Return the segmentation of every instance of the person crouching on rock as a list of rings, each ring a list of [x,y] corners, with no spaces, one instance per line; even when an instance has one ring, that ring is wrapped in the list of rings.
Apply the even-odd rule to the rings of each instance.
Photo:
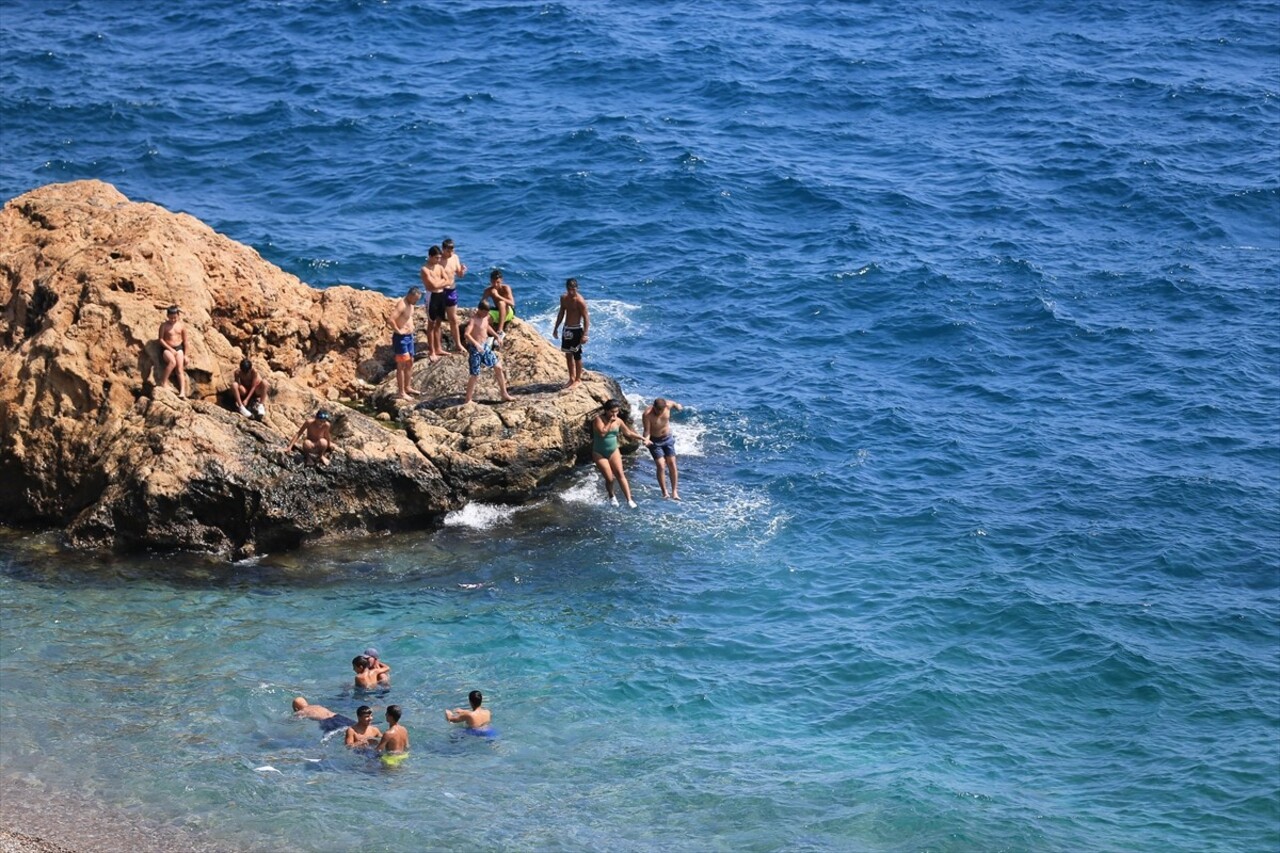
[[[488,367],[494,370],[502,401],[511,401],[515,399],[508,393],[504,372],[499,355],[492,349],[492,340],[495,334],[490,325],[489,303],[482,297],[468,324],[465,336],[465,343],[469,358],[469,376],[464,403],[471,403],[482,367]]]
[[[185,353],[187,341],[186,329],[181,317],[179,306],[173,305],[166,310],[166,319],[159,327],[158,338],[164,365],[159,385],[163,387],[167,384],[172,373],[177,370],[179,384],[179,397],[186,398],[189,392]]]
[[[291,453],[299,441],[302,441],[301,448],[305,461],[311,464],[318,462],[327,466],[330,462],[330,454],[334,448],[331,436],[331,416],[327,410],[321,410],[303,424],[289,445],[286,452]]]
[[[268,392],[268,385],[253,367],[251,360],[243,359],[240,363],[238,371],[233,375],[232,390],[238,412],[247,417],[251,416],[261,419],[266,415],[264,405]]]

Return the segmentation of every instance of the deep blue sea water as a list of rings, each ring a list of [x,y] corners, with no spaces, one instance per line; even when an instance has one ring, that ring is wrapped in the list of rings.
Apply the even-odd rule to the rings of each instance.
[[[1280,2],[646,2],[0,2],[0,192],[5,200],[44,183],[96,177],[135,198],[192,214],[318,288],[345,283],[396,294],[415,280],[427,246],[453,235],[474,296],[488,267],[502,267],[527,317],[548,334],[563,279],[577,276],[594,314],[587,366],[617,376],[634,401],[674,397],[685,502],[660,502],[647,458],[628,463],[640,510],[614,510],[586,468],[528,507],[469,506],[441,529],[224,565],[193,557],[108,558],[59,554],[50,536],[14,532],[0,540],[0,756],[7,789],[80,796],[114,814],[241,849],[1270,851],[1280,836]],[[383,772],[287,714],[296,693],[350,715],[349,659],[372,642],[395,668],[389,701],[403,705],[414,754],[397,772]],[[440,712],[483,689],[501,734],[491,742],[451,733]]]

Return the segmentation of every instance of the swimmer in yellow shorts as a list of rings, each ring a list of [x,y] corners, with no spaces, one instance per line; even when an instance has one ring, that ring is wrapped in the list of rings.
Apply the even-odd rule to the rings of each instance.
[[[492,326],[496,331],[496,336],[500,344],[505,339],[505,326],[515,320],[515,301],[512,288],[504,283],[502,271],[495,269],[490,272],[490,284],[482,294],[482,298],[490,299],[496,307],[489,311]]]
[[[387,766],[395,766],[403,762],[408,755],[409,743],[409,736],[407,731],[399,722],[401,715],[401,708],[397,705],[389,705],[385,712],[385,718],[388,725],[387,729],[383,732],[377,745],[376,750],[383,764]]]

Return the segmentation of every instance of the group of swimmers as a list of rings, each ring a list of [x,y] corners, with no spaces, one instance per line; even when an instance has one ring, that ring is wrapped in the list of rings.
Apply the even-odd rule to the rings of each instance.
[[[499,352],[508,325],[516,322],[514,290],[504,282],[502,271],[495,268],[463,335],[457,315],[457,279],[466,275],[467,268],[455,251],[454,241],[446,236],[440,245],[431,246],[419,276],[429,296],[427,308],[428,359],[432,364],[449,355],[461,355],[463,346],[469,358],[469,376],[463,404],[471,403],[483,367],[493,369],[502,401],[511,401]],[[621,420],[619,401],[609,400],[592,422],[592,458],[604,480],[609,500],[616,506],[615,483],[631,508],[636,508],[623,467],[618,442],[620,434],[645,444],[654,459],[658,484],[663,498],[679,501],[678,470],[669,414],[683,409],[679,403],[658,398],[644,411],[640,436]],[[582,352],[589,339],[590,311],[575,278],[568,278],[560,301],[552,335],[559,338],[569,377],[565,389],[576,387],[582,380]],[[398,399],[406,400],[421,395],[410,386],[415,348],[414,308],[422,297],[422,289],[415,285],[395,305],[386,319],[392,331]],[[189,394],[185,365],[186,331],[178,306],[169,306],[158,335],[164,365],[160,382],[164,386],[176,370],[181,398]],[[331,413],[323,408],[302,424],[284,452],[300,448],[306,463],[328,465],[334,448]],[[263,419],[270,387],[246,357],[232,377],[231,388],[235,406],[242,416]],[[443,325],[449,322],[455,349],[446,351],[443,344]]]
[[[399,705],[392,704],[385,707],[384,716],[387,728],[380,731],[373,723],[373,709],[367,705],[358,706],[355,721],[322,706],[309,703],[304,697],[298,696],[292,700],[293,716],[317,721],[322,731],[329,734],[343,728],[345,747],[368,750],[389,765],[396,765],[408,755],[410,735],[401,722],[402,712]],[[369,648],[353,659],[354,687],[362,692],[389,687],[391,667],[381,660],[376,648]],[[468,697],[470,709],[457,708],[444,710],[444,717],[450,723],[462,724],[470,733],[492,735],[491,712],[482,706],[483,696],[479,690],[472,690]]]

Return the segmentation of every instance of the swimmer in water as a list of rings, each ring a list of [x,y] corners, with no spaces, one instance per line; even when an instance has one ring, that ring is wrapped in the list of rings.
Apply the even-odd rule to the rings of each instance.
[[[385,673],[380,677],[379,673],[371,668],[369,659],[363,655],[357,655],[352,662],[354,672],[354,686],[363,689],[374,689],[385,682]]]
[[[400,724],[401,710],[398,705],[389,705],[385,712],[385,717],[388,727],[382,734],[377,744],[376,750],[386,763],[397,763],[409,749],[409,736],[407,730]]]
[[[491,717],[491,712],[487,709],[482,708],[483,696],[479,690],[472,690],[468,697],[471,707],[469,711],[461,708],[443,711],[446,719],[449,723],[462,723],[472,729],[484,729],[490,725]]]
[[[374,745],[381,738],[381,732],[372,723],[373,713],[371,707],[362,704],[357,710],[357,720],[355,724],[347,727],[345,734],[345,746],[350,747],[362,747]]]
[[[378,675],[379,681],[385,683],[389,682],[389,674],[391,667],[381,660],[380,656],[377,649],[373,647],[364,649],[363,654],[369,661],[369,667]]]
[[[350,719],[338,714],[323,706],[309,704],[304,697],[299,696],[293,700],[292,705],[294,716],[317,721],[323,731],[329,732],[341,727],[355,724]]]

